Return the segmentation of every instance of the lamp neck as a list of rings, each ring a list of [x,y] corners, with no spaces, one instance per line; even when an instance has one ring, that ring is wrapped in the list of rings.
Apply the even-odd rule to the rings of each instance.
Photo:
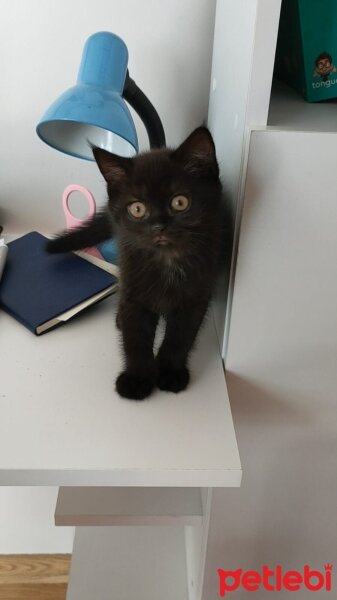
[[[163,147],[166,145],[165,135],[162,123],[156,110],[150,101],[140,89],[132,78],[131,79],[127,70],[123,94],[124,98],[136,112],[144,124],[149,138],[150,145],[151,149]]]

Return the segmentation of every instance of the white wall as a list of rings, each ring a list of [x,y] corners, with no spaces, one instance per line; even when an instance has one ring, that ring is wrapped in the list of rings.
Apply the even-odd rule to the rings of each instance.
[[[0,554],[68,553],[72,551],[74,529],[70,527],[54,527],[54,516],[57,494],[57,487],[2,487],[0,491]]]
[[[163,121],[168,144],[177,144],[195,127],[203,122],[207,115],[213,36],[215,0],[85,0],[12,0],[1,5],[0,27],[1,84],[0,89],[1,134],[0,139],[0,223],[4,224],[7,231],[55,231],[64,227],[60,199],[64,187],[70,183],[81,183],[93,191],[99,204],[105,203],[105,190],[102,178],[94,164],[65,156],[42,143],[35,134],[35,126],[47,107],[58,95],[75,82],[84,42],[91,33],[101,30],[110,30],[122,37],[128,46],[130,74],[155,105]],[[72,531],[57,530],[52,527],[52,517],[56,496],[56,489],[2,488],[0,492],[0,553],[15,552],[58,552],[71,550]],[[144,129],[137,120],[141,148],[147,148],[147,141]]]

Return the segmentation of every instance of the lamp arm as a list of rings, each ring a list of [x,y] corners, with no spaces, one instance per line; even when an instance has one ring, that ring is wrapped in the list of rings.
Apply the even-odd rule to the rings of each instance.
[[[136,112],[144,124],[148,135],[151,148],[159,148],[166,145],[164,129],[158,113],[150,101],[137,85],[133,79],[129,75],[128,70],[123,91],[123,97]]]

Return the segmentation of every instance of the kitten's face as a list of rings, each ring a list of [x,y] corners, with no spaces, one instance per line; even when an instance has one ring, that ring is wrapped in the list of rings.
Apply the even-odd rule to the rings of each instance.
[[[127,246],[152,252],[159,257],[177,258],[186,254],[197,245],[205,243],[205,225],[209,219],[212,203],[211,198],[212,186],[219,187],[218,171],[212,139],[207,129],[199,128],[175,151],[165,149],[152,151],[139,155],[132,159],[120,158],[98,149],[93,150],[100,169],[107,181],[111,212],[119,228],[121,243]]]
[[[155,252],[160,256],[177,256],[186,251],[202,227],[207,209],[207,202],[191,178],[186,175],[181,167],[174,163],[167,152],[157,151],[137,157],[134,162],[132,175],[120,186],[117,202],[112,201],[112,207],[115,217],[120,229],[122,243],[131,244],[135,247]],[[109,197],[114,197],[112,192]]]

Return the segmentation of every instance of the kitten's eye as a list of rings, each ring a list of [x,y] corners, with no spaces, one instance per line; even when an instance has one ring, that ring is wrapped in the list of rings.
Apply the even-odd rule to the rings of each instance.
[[[127,206],[127,209],[130,215],[134,218],[138,219],[143,218],[146,214],[146,207],[143,202],[138,201],[134,201],[136,202],[133,202]]]
[[[171,207],[174,211],[181,212],[186,210],[188,209],[190,205],[190,201],[186,196],[182,195],[177,195],[172,199],[171,203]]]

